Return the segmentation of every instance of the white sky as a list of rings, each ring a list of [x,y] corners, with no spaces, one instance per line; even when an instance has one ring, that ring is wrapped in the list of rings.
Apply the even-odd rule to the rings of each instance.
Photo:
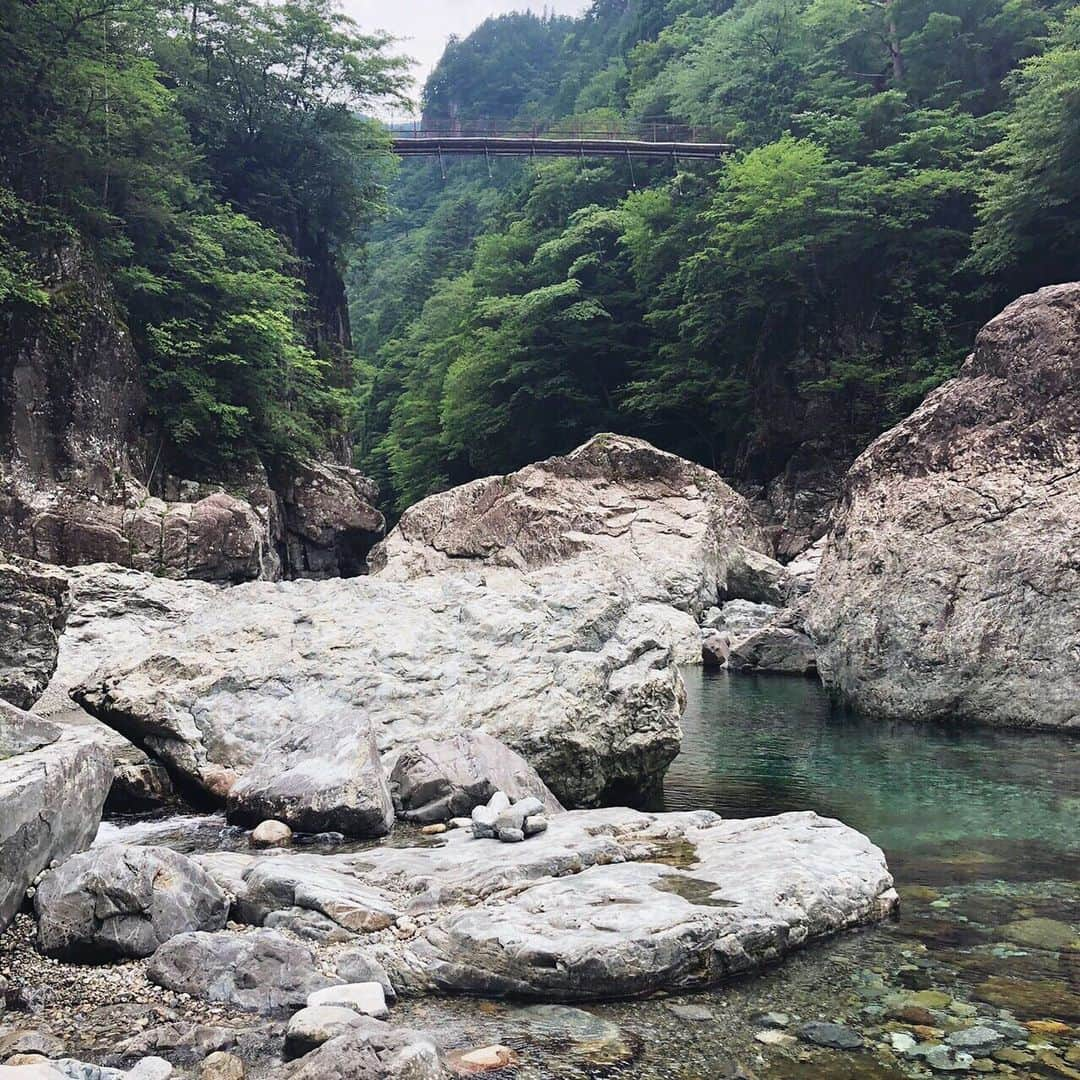
[[[560,14],[579,14],[589,5],[587,0],[467,0],[343,0],[343,9],[367,31],[384,30],[402,40],[396,50],[412,57],[417,61],[414,73],[417,79],[416,96],[422,87],[423,82],[443,52],[447,39],[452,33],[464,38],[488,16],[518,10],[530,9],[539,13],[546,7]]]

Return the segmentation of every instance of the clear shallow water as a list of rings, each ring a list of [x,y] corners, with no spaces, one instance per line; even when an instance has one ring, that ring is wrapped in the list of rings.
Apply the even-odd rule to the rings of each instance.
[[[1080,866],[1080,739],[1042,734],[908,724],[855,716],[836,707],[816,680],[705,673],[701,668],[684,670],[690,700],[683,721],[683,750],[668,772],[664,789],[666,809],[710,808],[725,816],[744,817],[807,809],[840,819],[870,836],[894,860],[907,861],[945,848],[983,846],[1001,852],[1012,851],[1008,875],[1024,878],[1047,871],[1042,854],[1050,850],[1055,863],[1062,859],[1075,879]]]

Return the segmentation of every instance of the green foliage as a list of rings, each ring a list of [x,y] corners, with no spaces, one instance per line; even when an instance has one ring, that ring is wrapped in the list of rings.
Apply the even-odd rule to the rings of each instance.
[[[1029,59],[1009,82],[1015,96],[1015,107],[1003,120],[1003,139],[988,153],[991,171],[986,183],[976,234],[974,265],[987,274],[1005,274],[1021,288],[1080,276],[1080,6],[1069,11],[1054,35],[1052,47],[1042,55]]]
[[[437,170],[403,169],[400,206],[356,279],[353,309],[367,312],[362,461],[389,484],[398,509],[441,487],[561,451],[603,427],[637,433],[752,482],[768,482],[808,442],[842,458],[852,455],[957,368],[978,325],[1017,290],[1080,274],[1080,82],[1077,15],[1057,0],[598,0],[578,21],[500,18],[449,48],[426,93],[432,119],[632,130],[635,124],[682,125],[735,141],[741,149],[723,167],[636,165],[633,180],[626,165],[571,161],[508,165],[489,181],[483,166],[452,165],[445,187]]]
[[[9,324],[20,310],[50,305],[40,268],[69,244],[87,248],[111,277],[145,369],[152,414],[162,432],[164,462],[179,473],[212,475],[253,453],[269,459],[314,453],[342,440],[354,406],[347,326],[336,334],[336,352],[326,346],[325,325],[335,316],[333,284],[359,229],[381,211],[388,159],[386,133],[360,112],[384,100],[400,100],[405,86],[404,61],[386,56],[386,39],[364,35],[327,0],[210,0],[189,5],[169,0],[0,0],[0,318]],[[73,320],[62,332],[79,335]]]

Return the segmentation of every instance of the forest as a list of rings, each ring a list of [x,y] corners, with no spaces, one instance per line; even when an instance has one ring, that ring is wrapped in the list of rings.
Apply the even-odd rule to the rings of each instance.
[[[753,486],[790,469],[833,459],[840,470],[878,433],[911,411],[927,391],[957,370],[982,323],[1022,291],[1080,276],[1080,7],[1034,0],[597,0],[580,20],[521,14],[491,19],[465,40],[452,42],[424,90],[424,127],[608,131],[691,131],[737,145],[724,165],[579,161],[477,164],[402,165],[390,212],[350,271],[351,310],[362,370],[355,444],[359,462],[383,484],[398,511],[439,488],[565,451],[600,429],[639,435]]]
[[[386,179],[394,169],[384,127],[365,118],[380,103],[405,101],[407,61],[391,53],[384,36],[364,34],[328,0],[172,2],[168,0],[0,0],[0,325],[13,342],[28,322],[43,321],[54,340],[78,334],[84,306],[113,302],[135,345],[168,467],[184,476],[219,478],[247,460],[332,453],[346,442],[354,414],[355,368],[339,272],[366,227],[384,211]],[[72,281],[59,290],[51,285],[57,261],[72,261],[72,251],[90,255],[111,286],[107,298]]]
[[[58,335],[77,333],[79,298],[46,286],[58,251],[85,250],[105,272],[142,366],[170,469],[184,476],[220,476],[247,457],[347,456],[380,482],[387,508],[398,512],[433,490],[566,450],[600,429],[641,435],[747,484],[763,483],[807,459],[849,459],[958,368],[980,323],[1023,290],[1080,277],[1080,7],[1058,0],[599,0],[579,19],[519,13],[492,19],[450,46],[422,91],[423,124],[633,132],[651,124],[733,142],[737,150],[721,164],[663,161],[647,165],[587,160],[467,162],[394,164],[386,128],[369,117],[408,106],[410,90],[403,47],[353,24],[330,0],[0,0],[0,324],[9,335],[29,319],[46,319]]]

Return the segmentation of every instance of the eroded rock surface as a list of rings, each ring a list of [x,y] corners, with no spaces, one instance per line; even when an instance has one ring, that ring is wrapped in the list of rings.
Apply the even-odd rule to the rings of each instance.
[[[112,762],[107,752],[95,742],[0,701],[0,929],[6,926],[17,911],[33,878],[54,860],[62,860],[89,845],[97,830],[112,776]]]
[[[147,971],[151,980],[166,988],[205,1000],[227,1004],[244,1010],[272,1015],[305,1007],[310,992],[341,982],[337,977],[322,971],[313,950],[273,930],[256,930],[245,933],[221,931],[216,933],[196,932],[181,934],[162,945],[150,960]]]
[[[576,561],[579,572],[586,575],[599,564],[617,568],[631,581],[636,599],[659,601],[698,615],[725,592],[732,549],[739,545],[764,553],[772,549],[744,499],[711,470],[659,450],[640,439],[602,433],[564,457],[553,457],[505,476],[487,477],[430,497],[411,507],[371,557],[372,568],[382,577],[406,579],[444,570],[497,565],[528,570]]]
[[[450,831],[441,847],[378,848],[353,855],[247,857],[239,876],[261,902],[249,915],[260,916],[271,904],[311,906],[329,914],[383,906],[412,914],[419,933],[380,938],[363,953],[386,971],[396,990],[464,992],[552,1000],[596,999],[706,986],[773,960],[815,938],[888,916],[897,901],[882,853],[862,835],[836,821],[805,812],[753,820],[723,821],[709,811],[650,815],[623,808],[559,813],[537,840],[511,845],[473,838],[466,829]]]
[[[1046,288],[1015,301],[979,332],[974,350],[956,378],[932,392],[913,415],[873,443],[852,466],[812,597],[811,627],[824,680],[866,711],[891,717],[950,718],[1021,727],[1074,728],[1080,726],[1080,422],[1080,282]]]
[[[19,558],[0,554],[0,698],[21,709],[29,709],[44,691],[57,665],[58,637],[64,627],[70,605],[70,591],[65,576],[54,568]]]
[[[74,691],[77,701],[211,795],[224,798],[241,779],[293,768],[288,748],[306,739],[302,770],[314,786],[323,775],[336,787],[341,774],[334,738],[352,740],[371,723],[387,766],[402,749],[428,737],[482,729],[525,757],[561,800],[589,805],[612,793],[639,798],[656,783],[678,748],[684,694],[667,625],[643,616],[624,581],[612,575],[581,579],[554,568],[528,575],[491,569],[483,575],[446,575],[402,583],[372,579],[247,584],[229,591],[227,604],[207,604],[185,621],[84,680]],[[237,788],[237,806],[250,786]],[[294,823],[275,808],[271,816]]]
[[[225,894],[200,865],[166,847],[115,845],[99,848],[74,856],[44,877],[34,897],[40,947],[48,954],[78,960],[106,960],[149,956],[165,941],[181,933],[198,930],[218,930],[224,927],[229,905]]]
[[[172,796],[172,785],[165,769],[118,732],[90,716],[70,699],[69,690],[104,663],[139,652],[153,635],[175,625],[222,596],[220,587],[199,581],[176,581],[107,564],[69,567],[63,572],[71,587],[71,609],[60,641],[56,672],[33,710],[67,729],[79,730],[108,748],[116,764],[109,805],[119,809],[144,808],[156,805]]]

